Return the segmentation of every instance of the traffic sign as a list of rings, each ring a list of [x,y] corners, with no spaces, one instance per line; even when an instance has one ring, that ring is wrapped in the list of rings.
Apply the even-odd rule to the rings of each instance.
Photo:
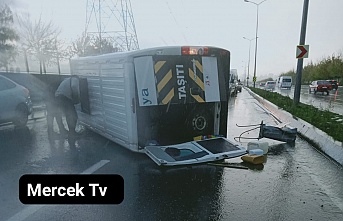
[[[298,45],[296,51],[296,57],[297,59],[308,58],[309,50],[309,45]]]

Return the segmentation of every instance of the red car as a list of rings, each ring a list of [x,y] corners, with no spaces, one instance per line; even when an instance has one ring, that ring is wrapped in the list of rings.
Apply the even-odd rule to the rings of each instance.
[[[325,91],[328,96],[330,90],[332,90],[332,84],[329,82],[325,80],[316,80],[318,81],[313,81],[309,86],[309,93],[314,92],[316,94],[318,92],[322,92],[324,94]]]

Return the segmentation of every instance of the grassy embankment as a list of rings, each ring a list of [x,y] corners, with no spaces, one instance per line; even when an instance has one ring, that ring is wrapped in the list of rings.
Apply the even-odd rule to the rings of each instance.
[[[264,98],[269,101],[296,117],[300,118],[305,121],[309,123],[328,134],[330,136],[335,140],[343,142],[343,116],[335,113],[333,113],[327,110],[321,110],[313,106],[301,103],[299,105],[295,106],[292,99],[286,96],[281,95],[277,93],[273,92],[266,91],[258,88],[250,88],[253,92]]]

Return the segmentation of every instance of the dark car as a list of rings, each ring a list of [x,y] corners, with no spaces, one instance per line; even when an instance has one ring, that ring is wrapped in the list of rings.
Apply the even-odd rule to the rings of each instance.
[[[238,76],[236,72],[232,70],[230,72],[229,89],[230,96],[236,96],[238,92],[237,88],[238,82]]]
[[[313,81],[309,86],[309,93],[314,92],[316,94],[318,92],[322,92],[324,94],[325,91],[328,96],[330,90],[332,90],[332,85],[329,81],[323,80],[316,80],[318,81]]]
[[[335,80],[327,80],[330,84],[331,82],[332,88],[333,89],[337,90],[338,88],[339,83]]]
[[[25,126],[28,120],[28,115],[31,114],[33,109],[29,91],[28,89],[1,75],[0,76],[0,123],[13,122],[16,126],[20,127]]]

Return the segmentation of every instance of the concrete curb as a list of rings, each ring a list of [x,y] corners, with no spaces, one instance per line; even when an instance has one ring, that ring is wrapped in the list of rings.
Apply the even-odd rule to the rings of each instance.
[[[312,142],[315,146],[331,158],[341,165],[343,165],[343,146],[342,142],[336,141],[330,136],[324,132],[305,121],[290,114],[267,100],[256,94],[249,89],[245,88],[253,97],[267,109],[276,117],[283,123],[290,123],[290,126],[297,128],[299,133],[305,138]]]

